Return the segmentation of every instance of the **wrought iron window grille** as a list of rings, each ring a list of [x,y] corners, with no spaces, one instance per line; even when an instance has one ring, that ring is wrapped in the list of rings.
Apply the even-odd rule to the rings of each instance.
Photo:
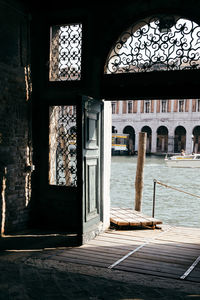
[[[52,81],[76,81],[81,79],[81,67],[82,45],[82,24],[70,24],[66,25],[59,25],[51,27],[50,45],[50,59],[49,80]]]
[[[164,71],[194,69],[200,69],[200,26],[196,23],[190,20],[176,16],[167,16],[161,15],[144,20],[143,20],[133,25],[122,34],[112,48],[108,56],[105,67],[104,74],[130,73],[134,73],[158,71]]]
[[[77,136],[76,113],[76,106],[52,106],[49,110],[49,117],[50,121],[49,128],[49,183],[52,185],[61,185],[75,187],[77,186]]]

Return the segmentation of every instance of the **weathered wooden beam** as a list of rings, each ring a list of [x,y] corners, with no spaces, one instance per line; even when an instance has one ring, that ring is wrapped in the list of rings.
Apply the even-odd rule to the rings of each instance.
[[[143,172],[145,159],[146,153],[146,132],[139,132],[139,138],[138,151],[137,166],[135,182],[135,210],[137,211],[141,211],[142,202],[143,186]]]

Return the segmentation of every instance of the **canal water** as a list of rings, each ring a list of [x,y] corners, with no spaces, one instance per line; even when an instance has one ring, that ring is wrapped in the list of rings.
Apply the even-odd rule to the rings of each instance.
[[[156,179],[166,184],[174,187],[200,196],[200,168],[172,168],[165,166],[164,157],[147,156],[145,160],[144,173],[144,181],[142,207],[142,212],[150,216],[152,215],[153,192],[153,180]],[[165,224],[180,226],[195,227],[200,228],[200,199],[156,184],[156,196],[155,217],[161,220]],[[137,156],[112,156],[111,171],[111,207],[125,207],[134,209],[135,189],[134,187],[137,163]]]

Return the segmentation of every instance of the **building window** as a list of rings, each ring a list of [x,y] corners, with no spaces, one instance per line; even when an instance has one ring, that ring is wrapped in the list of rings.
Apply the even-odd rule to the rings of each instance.
[[[197,112],[200,112],[200,99],[198,99],[197,102]]]
[[[150,100],[145,100],[144,106],[145,110],[145,113],[150,113],[150,103],[151,105]]]
[[[167,100],[162,100],[161,103],[161,111],[162,113],[166,113],[167,111]]]
[[[133,102],[132,101],[128,101],[128,113],[132,113],[133,111]]]
[[[50,34],[50,59],[49,80],[52,81],[76,81],[81,79],[81,71],[82,37],[82,24],[69,24],[65,25],[56,25],[51,27]]]
[[[112,114],[116,114],[116,102],[113,102],[111,103],[112,107]]]
[[[179,106],[179,112],[184,112],[184,100],[179,100],[179,104],[178,102]]]
[[[75,187],[77,186],[77,157],[76,153],[77,149],[77,135],[76,112],[76,106],[50,106],[49,111],[49,184],[52,185],[72,186]]]

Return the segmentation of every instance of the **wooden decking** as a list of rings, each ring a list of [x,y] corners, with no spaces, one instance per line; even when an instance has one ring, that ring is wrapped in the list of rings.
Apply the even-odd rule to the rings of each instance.
[[[93,240],[82,246],[68,249],[56,250],[51,258],[64,262],[68,262],[86,265],[106,268],[112,270],[118,270],[136,273],[153,275],[168,278],[176,279],[183,281],[200,282],[200,229],[176,227],[172,227],[167,225],[161,225],[161,229],[151,230],[146,229],[136,230],[110,230],[98,236]]]
[[[111,224],[113,224],[122,228],[123,227],[149,227],[156,228],[154,227],[158,224],[162,224],[162,221],[148,216],[142,213],[129,208],[117,208],[113,207],[112,209],[111,207],[110,218]]]

